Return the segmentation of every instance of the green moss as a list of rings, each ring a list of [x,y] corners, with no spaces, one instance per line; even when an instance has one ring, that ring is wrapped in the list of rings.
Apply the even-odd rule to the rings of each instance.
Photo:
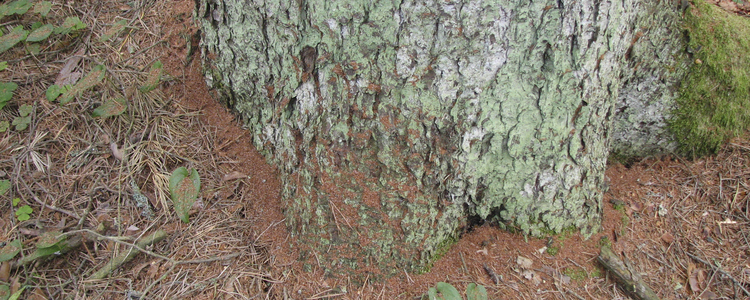
[[[566,275],[575,281],[581,281],[586,279],[589,275],[587,271],[583,269],[577,268],[566,268],[562,273]]]
[[[549,247],[546,249],[546,253],[552,256],[554,256],[559,252],[560,248],[557,246],[551,246],[553,247]]]
[[[695,61],[681,86],[680,95],[677,100],[678,106],[670,123],[670,128],[681,145],[680,149],[683,154],[699,156],[715,152],[722,143],[750,128],[750,62],[750,37],[750,20],[727,12],[702,0],[695,0],[695,7],[686,11],[685,22],[689,40],[689,51],[694,52],[693,57]]]
[[[452,247],[454,245],[458,242],[458,234],[453,234],[455,235],[450,236],[439,243],[435,251],[434,255],[430,258],[428,263],[426,264],[424,268],[418,270],[414,273],[421,274],[428,273],[436,261],[443,257]]]
[[[602,236],[602,237],[599,241],[598,245],[600,248],[603,247],[607,247],[611,248],[612,244],[612,243],[607,236]]]

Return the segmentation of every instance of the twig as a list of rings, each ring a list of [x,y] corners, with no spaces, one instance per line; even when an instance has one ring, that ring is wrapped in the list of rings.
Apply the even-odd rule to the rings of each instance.
[[[730,274],[721,269],[694,255],[688,252],[685,252],[688,256],[706,265],[711,267],[714,271],[718,272],[725,276],[726,276],[748,296],[750,296],[750,292],[738,281]]]
[[[641,276],[627,267],[608,246],[603,246],[597,260],[603,265],[613,274],[614,274],[620,287],[625,291],[635,298],[640,299],[659,299],[657,295],[651,289],[640,277]]]
[[[138,250],[133,249],[132,248],[127,251],[122,252],[121,254],[112,258],[106,265],[90,276],[90,279],[95,280],[102,279],[108,276],[110,273],[123,264],[133,259],[140,251],[140,250],[145,252],[145,249],[141,250],[141,249],[158,242],[167,237],[167,233],[163,230],[159,230],[135,243],[133,248],[138,248]]]
[[[44,208],[48,208],[55,211],[68,215],[76,219],[80,219],[80,216],[79,216],[74,213],[45,203],[37,197],[35,193],[32,191],[30,187],[23,178],[23,177],[18,176],[18,181],[24,185],[33,199],[40,205]],[[46,191],[47,190],[43,188],[43,190],[45,190]]]

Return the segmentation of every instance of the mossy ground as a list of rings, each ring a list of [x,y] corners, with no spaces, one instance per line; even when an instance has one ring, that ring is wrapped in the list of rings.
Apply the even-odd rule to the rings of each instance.
[[[677,141],[681,142],[680,153],[691,156],[698,156],[714,153],[723,142],[744,132],[750,125],[750,55],[750,19],[728,13],[715,5],[707,3],[702,0],[695,0],[692,7],[685,12],[685,28],[689,38],[688,51],[692,53],[694,62],[687,76],[683,81],[677,102],[679,107],[674,113],[670,126]]]

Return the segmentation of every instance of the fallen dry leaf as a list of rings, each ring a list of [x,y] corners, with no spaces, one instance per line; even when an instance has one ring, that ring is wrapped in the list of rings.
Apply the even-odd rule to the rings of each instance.
[[[518,256],[516,261],[519,266],[524,269],[530,269],[532,266],[533,265],[533,261],[530,259],[522,256]]]
[[[224,174],[223,181],[231,181],[231,180],[247,178],[248,176],[237,171],[234,171],[230,173],[225,175]]]
[[[5,261],[0,264],[0,281],[7,282],[10,278],[10,270],[11,270],[9,261]]]

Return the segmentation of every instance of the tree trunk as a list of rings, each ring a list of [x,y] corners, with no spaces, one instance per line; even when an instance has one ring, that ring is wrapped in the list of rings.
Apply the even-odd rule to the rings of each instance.
[[[630,0],[474,1],[467,0],[413,1],[360,1],[318,0],[278,1],[202,0],[197,11],[204,33],[202,44],[208,82],[244,120],[258,148],[279,168],[288,224],[309,263],[336,270],[354,270],[372,266],[374,275],[423,270],[454,242],[461,230],[479,221],[495,221],[528,234],[539,235],[575,227],[585,234],[593,233],[600,224],[605,164],[612,145],[623,153],[639,153],[632,148],[653,152],[671,148],[662,120],[674,104],[673,88],[684,73],[683,42],[679,29],[680,7],[673,1]]]

